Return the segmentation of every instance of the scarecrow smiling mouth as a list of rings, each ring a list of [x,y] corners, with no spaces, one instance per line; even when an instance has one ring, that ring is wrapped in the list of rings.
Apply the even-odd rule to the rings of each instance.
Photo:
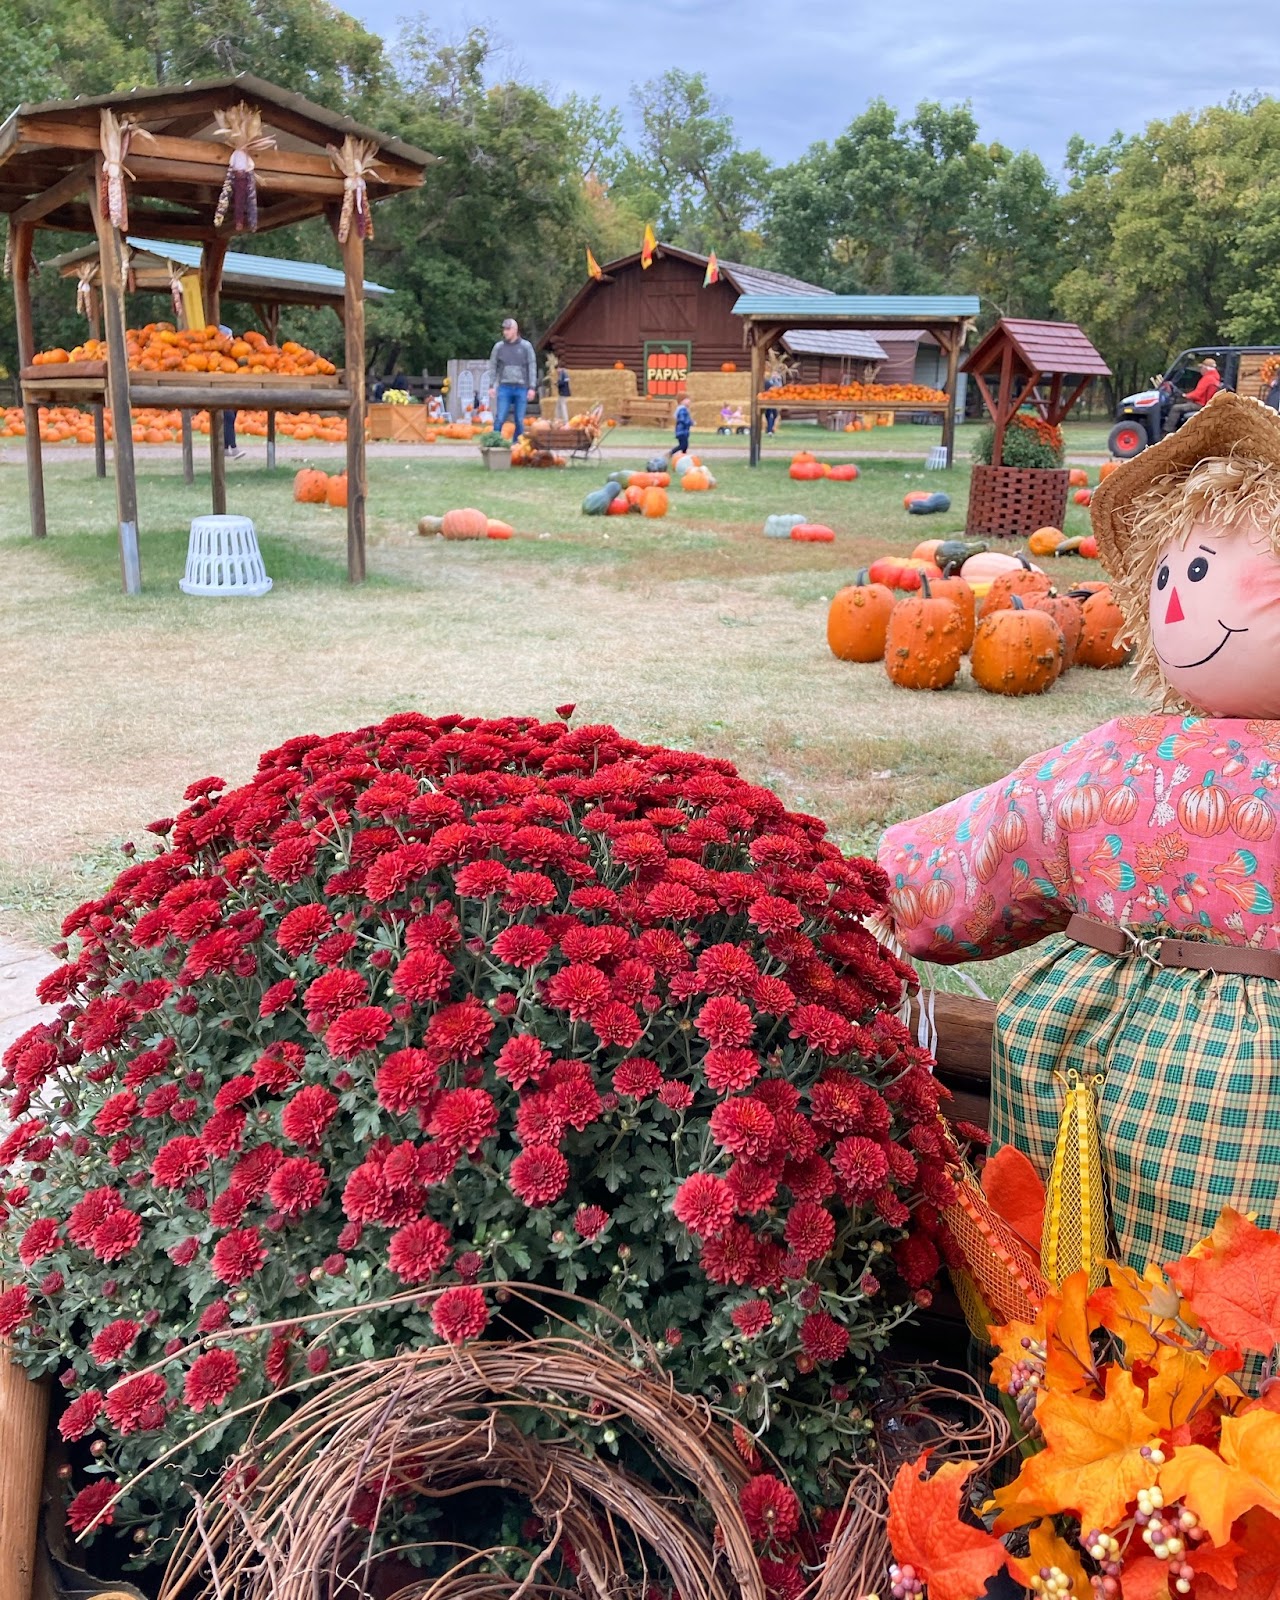
[[[1218,620],[1218,624],[1223,630],[1223,637],[1218,645],[1207,655],[1192,663],[1181,664],[1169,662],[1156,648],[1155,653],[1163,664],[1179,671],[1190,670],[1208,663],[1224,648],[1230,637],[1234,634],[1248,632],[1248,628],[1232,628]]]

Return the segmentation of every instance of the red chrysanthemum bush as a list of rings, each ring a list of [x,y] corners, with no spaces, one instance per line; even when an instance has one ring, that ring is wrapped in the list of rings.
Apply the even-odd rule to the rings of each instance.
[[[837,1460],[856,1454],[876,1355],[933,1277],[932,1208],[949,1197],[949,1146],[928,1061],[896,1014],[908,970],[866,930],[887,888],[875,865],[843,856],[816,819],[795,814],[722,761],[627,741],[611,728],[402,714],[359,732],[295,739],[264,756],[253,782],[230,792],[219,778],[191,786],[182,815],[152,825],[164,847],[66,920],[78,947],[41,987],[59,1020],[33,1028],[4,1054],[0,1325],[33,1371],[59,1373],[69,1404],[59,1424],[67,1439],[96,1439],[96,1476],[72,1504],[73,1527],[93,1519],[110,1484],[171,1449],[171,1462],[113,1510],[116,1527],[181,1509],[181,1485],[214,1468],[246,1437],[248,1418],[207,1425],[305,1375],[411,1344],[482,1339],[513,1279],[576,1293],[584,1327],[608,1335],[612,1312],[653,1342],[682,1390],[715,1396],[784,1466],[810,1511],[841,1499]],[[750,1508],[775,1556],[791,1534],[790,1501],[762,1484]],[[425,1295],[330,1324],[321,1316],[422,1287]],[[306,1330],[235,1339],[237,1327],[307,1316]]]

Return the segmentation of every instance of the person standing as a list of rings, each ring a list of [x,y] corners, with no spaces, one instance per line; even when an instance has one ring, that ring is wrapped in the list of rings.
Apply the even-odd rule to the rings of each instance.
[[[501,339],[492,347],[487,374],[490,402],[495,417],[494,428],[500,433],[509,415],[514,418],[514,439],[519,439],[523,431],[527,405],[536,399],[537,367],[535,353],[531,344],[521,337],[516,319],[508,318],[503,321]]]
[[[784,387],[785,380],[780,372],[774,371],[767,376],[764,382],[764,389],[767,391]],[[777,409],[765,409],[764,414],[767,435],[774,435],[778,414]]]
[[[222,414],[224,445],[224,453],[228,459],[242,459],[245,452],[238,447],[236,435],[236,410],[232,408],[223,410]],[[230,341],[234,336],[230,325],[219,325],[219,332]]]
[[[567,370],[562,366],[558,366],[556,376],[556,396],[555,419],[558,424],[567,425],[569,418],[570,379]]]

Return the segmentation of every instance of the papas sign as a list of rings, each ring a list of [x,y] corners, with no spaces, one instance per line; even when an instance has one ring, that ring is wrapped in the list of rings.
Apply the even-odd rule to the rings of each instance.
[[[691,359],[691,344],[686,343],[678,345],[645,345],[645,371],[646,393],[650,396],[677,396],[685,394]]]

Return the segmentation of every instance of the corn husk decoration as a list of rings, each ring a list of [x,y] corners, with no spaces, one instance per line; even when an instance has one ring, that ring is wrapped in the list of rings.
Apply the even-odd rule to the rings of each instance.
[[[100,140],[103,163],[100,197],[101,206],[115,228],[122,233],[128,230],[127,194],[124,180],[134,178],[126,163],[132,140],[135,135],[150,139],[152,135],[129,118],[117,118],[108,108],[102,108],[100,115]]]
[[[227,110],[215,131],[217,137],[232,146],[226,175],[215,213],[215,227],[221,227],[230,210],[235,233],[256,231],[258,222],[257,176],[254,156],[276,147],[275,136],[263,133],[261,113],[243,101]]]
[[[83,262],[79,269],[76,296],[76,310],[87,318],[91,315],[92,303],[92,291],[99,274],[99,264],[97,259]]]
[[[374,233],[367,191],[367,178],[373,175],[378,147],[376,143],[347,135],[340,150],[332,146],[328,147],[331,158],[344,177],[344,195],[337,233],[338,243],[346,243],[354,222],[357,238],[372,239]]]
[[[169,274],[169,284],[172,303],[177,324],[181,327],[184,314],[183,278],[179,268],[170,260],[166,263]]]

